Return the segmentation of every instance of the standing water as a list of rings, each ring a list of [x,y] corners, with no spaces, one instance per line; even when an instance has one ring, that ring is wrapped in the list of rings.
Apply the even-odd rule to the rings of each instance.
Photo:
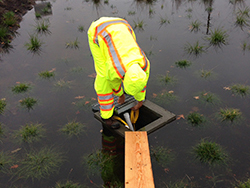
[[[15,37],[11,43],[12,48],[6,53],[1,53],[0,70],[0,108],[1,135],[0,140],[0,187],[65,187],[71,185],[77,187],[123,187],[124,182],[118,174],[123,174],[123,160],[116,162],[114,155],[103,154],[104,140],[108,143],[119,140],[110,135],[104,135],[101,124],[94,119],[91,104],[96,103],[96,95],[93,86],[95,73],[86,33],[91,22],[103,16],[108,16],[125,18],[134,29],[140,46],[144,51],[151,63],[151,72],[147,88],[147,98],[177,115],[177,120],[149,135],[153,173],[156,187],[238,187],[248,180],[250,160],[249,78],[250,66],[250,2],[242,0],[127,0],[120,1],[112,0],[93,1],[52,0],[39,2],[35,4],[50,3],[46,9],[34,9],[25,14]],[[36,51],[28,50],[31,36],[42,43]],[[40,29],[39,24],[48,27],[44,30]]]

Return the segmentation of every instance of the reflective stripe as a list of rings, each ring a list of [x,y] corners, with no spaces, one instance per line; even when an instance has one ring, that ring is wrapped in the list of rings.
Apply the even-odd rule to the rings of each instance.
[[[110,103],[106,105],[107,104],[104,104],[100,105],[101,110],[105,111],[109,111],[112,110],[113,106],[114,106],[113,101],[111,105]]]
[[[98,99],[101,101],[106,101],[112,99],[113,99],[113,97],[112,92],[111,94],[105,95],[98,95]]]
[[[145,86],[141,92],[145,92],[146,90],[146,86]]]
[[[145,65],[141,68],[145,71],[145,73],[148,67],[148,61],[145,54],[144,53],[140,48],[141,52],[141,53],[144,57],[144,59]]]

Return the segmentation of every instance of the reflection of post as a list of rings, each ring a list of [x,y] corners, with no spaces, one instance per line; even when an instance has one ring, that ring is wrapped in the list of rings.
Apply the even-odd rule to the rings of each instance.
[[[210,19],[211,13],[209,10],[208,14],[207,25],[207,29],[206,33],[208,36],[210,25],[210,21],[211,17]]]
[[[124,140],[122,137],[118,136],[115,135],[106,128],[103,125],[102,140],[102,150],[103,156],[105,159],[103,161],[101,175],[104,182],[104,187],[122,187],[124,183]]]
[[[208,3],[208,7],[207,5],[206,10],[208,13],[207,25],[207,29],[206,33],[208,36],[210,25],[211,16],[212,8],[213,0],[208,0],[210,1],[204,1],[204,3]]]

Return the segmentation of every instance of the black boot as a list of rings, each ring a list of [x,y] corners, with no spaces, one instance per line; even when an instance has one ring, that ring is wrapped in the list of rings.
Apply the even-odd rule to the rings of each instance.
[[[119,122],[112,117],[108,119],[103,119],[102,117],[103,122],[109,127],[113,129],[119,129],[120,127],[120,126]]]

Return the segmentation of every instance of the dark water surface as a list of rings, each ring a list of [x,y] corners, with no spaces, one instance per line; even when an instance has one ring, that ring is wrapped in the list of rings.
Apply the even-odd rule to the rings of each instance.
[[[35,31],[36,20],[34,9],[27,13],[20,24],[19,34],[11,43],[14,48],[7,54],[2,54],[0,65],[0,98],[6,98],[7,108],[4,114],[0,116],[0,122],[4,124],[8,130],[0,145],[1,151],[8,153],[18,148],[22,148],[16,155],[18,164],[27,151],[33,148],[40,149],[45,146],[57,148],[64,153],[66,160],[60,168],[59,172],[39,181],[29,179],[25,180],[12,174],[7,175],[0,172],[0,187],[55,187],[56,182],[70,180],[89,187],[103,187],[106,183],[100,172],[94,175],[88,173],[87,168],[81,164],[83,157],[102,149],[102,125],[94,118],[90,107],[85,102],[95,103],[96,96],[93,86],[94,79],[90,75],[94,73],[93,61],[89,50],[86,32],[92,21],[102,16],[114,16],[126,18],[133,27],[135,22],[144,20],[144,29],[135,28],[138,43],[146,53],[151,63],[151,72],[147,92],[148,99],[159,104],[166,109],[176,114],[187,116],[190,112],[197,111],[207,117],[208,121],[204,127],[192,127],[185,119],[181,118],[149,135],[150,146],[154,147],[161,146],[169,148],[174,155],[174,160],[166,165],[159,164],[156,160],[152,159],[153,170],[156,187],[171,187],[171,183],[182,182],[196,184],[192,187],[232,187],[236,180],[247,180],[250,167],[250,127],[249,110],[250,104],[249,97],[233,96],[231,91],[224,88],[234,84],[242,84],[249,85],[250,59],[250,50],[243,51],[241,46],[245,41],[250,47],[250,27],[239,28],[235,24],[237,11],[250,5],[249,1],[218,0],[213,2],[202,0],[191,1],[185,0],[156,0],[152,4],[145,1],[110,0],[106,4],[103,0],[96,4],[91,1],[55,0],[51,1],[53,14],[41,19],[49,19],[50,25],[49,29],[51,33],[46,35],[42,34],[37,35],[43,42],[40,55],[28,52],[24,45]],[[195,156],[191,154],[192,147],[203,138],[207,138],[221,145],[226,151],[230,159],[226,167],[212,168],[195,160]],[[46,136],[41,142],[33,144],[18,144],[13,142],[12,133],[23,125],[31,122],[43,124],[46,131]],[[243,115],[243,120],[236,123],[222,123],[216,118],[219,108],[239,108]],[[58,131],[63,125],[74,120],[86,125],[85,134],[69,139]],[[216,27],[226,31],[228,35],[227,44],[217,48],[210,45],[206,39]],[[188,43],[193,44],[198,41],[202,45],[206,46],[206,52],[196,56],[185,53],[184,46]],[[193,99],[202,91],[214,93],[220,101],[215,104],[205,104],[200,100]],[[24,82],[31,83],[32,87],[30,93],[20,94],[13,94],[11,88],[17,82]],[[29,111],[21,108],[18,101],[28,96],[38,99],[38,105]],[[39,79],[38,72],[55,69],[55,78],[48,80]],[[164,92],[173,91],[178,100],[167,100],[157,101],[158,97]],[[191,66],[183,69],[176,67],[175,62],[184,59],[192,62]],[[160,77],[168,74],[176,78],[175,83],[167,84],[160,81]],[[189,30],[190,23],[198,19],[201,23],[200,29],[196,32]],[[80,42],[79,49],[66,48],[66,43],[76,39]],[[200,74],[201,69],[213,71],[212,76],[203,79]],[[54,85],[59,81],[66,81],[70,87],[59,88]],[[166,18],[169,22],[161,25],[161,18]],[[85,31],[81,32],[77,29],[80,25],[84,26]],[[210,15],[206,9],[212,7]],[[75,98],[78,96],[86,96],[82,99]],[[211,20],[208,22],[209,15]]]

